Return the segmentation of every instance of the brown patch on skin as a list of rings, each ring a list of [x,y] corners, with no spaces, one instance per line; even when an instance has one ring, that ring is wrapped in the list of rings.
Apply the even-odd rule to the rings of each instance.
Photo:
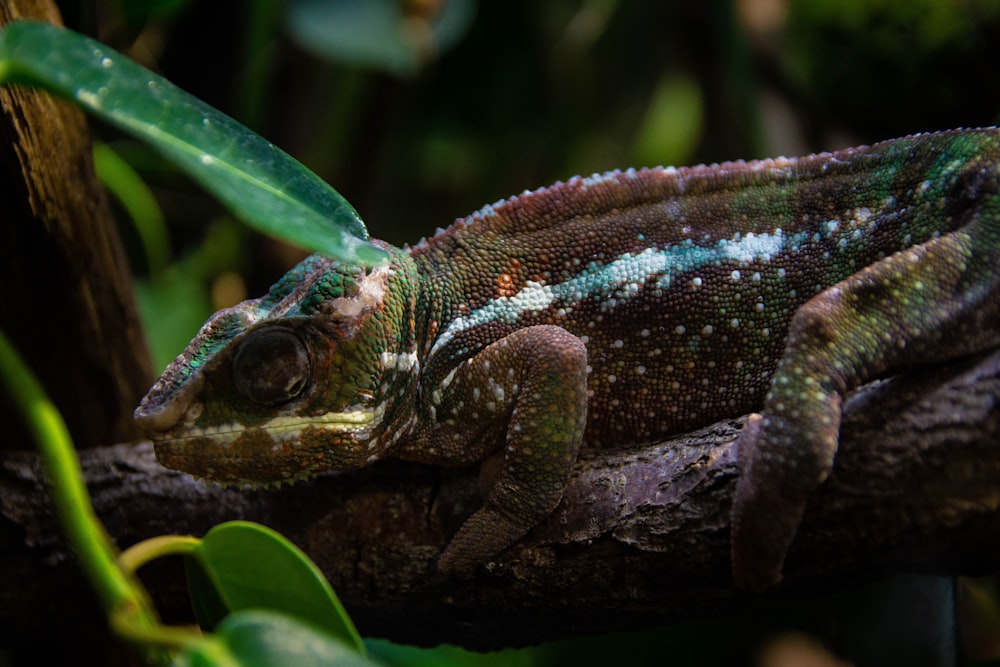
[[[498,275],[497,284],[497,297],[511,297],[515,296],[518,290],[513,278],[510,274],[505,273]]]
[[[506,263],[506,266],[499,271],[496,283],[496,295],[498,298],[507,297],[514,297],[523,286],[523,276],[519,276],[522,267],[520,259],[514,258],[509,258]]]

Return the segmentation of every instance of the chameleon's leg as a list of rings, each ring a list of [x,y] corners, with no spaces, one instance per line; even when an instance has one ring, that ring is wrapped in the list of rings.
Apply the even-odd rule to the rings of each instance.
[[[761,416],[754,416],[739,438],[740,477],[733,505],[732,552],[734,579],[740,587],[762,589],[779,581],[784,558],[802,517],[809,496],[831,471],[838,442],[842,396],[860,384],[905,366],[943,361],[998,345],[999,275],[992,269],[1000,259],[1000,205],[988,201],[967,226],[945,236],[888,257],[823,292],[802,306],[792,318],[785,352],[774,374]]]
[[[464,523],[439,560],[439,570],[443,572],[469,573],[518,540],[555,508],[565,489],[570,471],[579,451],[585,425],[587,405],[587,353],[582,341],[562,328],[542,325],[518,330],[486,348],[466,363],[461,375],[452,381],[451,387],[468,402],[471,398],[490,391],[504,397],[498,416],[507,423],[502,445],[503,462],[492,488],[484,498],[483,506]],[[468,406],[462,418],[468,420]]]

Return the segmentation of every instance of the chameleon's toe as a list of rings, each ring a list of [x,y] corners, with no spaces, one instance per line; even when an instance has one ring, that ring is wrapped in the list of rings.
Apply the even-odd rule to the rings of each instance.
[[[811,486],[787,485],[782,466],[768,465],[766,455],[760,448],[764,419],[756,413],[750,417],[740,436],[738,443],[740,466],[740,475],[733,503],[731,549],[733,577],[737,587],[754,591],[763,591],[779,583],[786,553],[794,538],[804,512]]]
[[[465,579],[470,578],[478,568],[482,566],[504,548],[521,538],[531,526],[527,526],[521,521],[515,521],[488,507],[484,507],[475,513],[466,521],[446,548],[438,562],[439,573]]]

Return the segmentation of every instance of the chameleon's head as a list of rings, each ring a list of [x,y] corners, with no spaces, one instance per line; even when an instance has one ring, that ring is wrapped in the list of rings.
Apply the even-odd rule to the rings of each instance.
[[[408,294],[399,262],[367,270],[313,255],[287,274],[264,296],[215,313],[178,358],[169,365],[135,410],[135,420],[152,438],[158,460],[169,467],[228,484],[288,482],[324,471],[362,467],[381,457],[393,440],[392,421],[402,402],[412,399],[417,363],[413,349],[400,349],[410,337]]]

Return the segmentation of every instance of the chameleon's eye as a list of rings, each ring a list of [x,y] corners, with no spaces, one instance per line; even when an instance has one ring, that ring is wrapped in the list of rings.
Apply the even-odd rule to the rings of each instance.
[[[233,379],[238,390],[247,398],[256,403],[267,406],[275,406],[288,402],[302,393],[308,385],[311,377],[311,365],[307,349],[299,337],[287,329],[275,328],[265,328],[249,334],[240,345],[233,362]]]

